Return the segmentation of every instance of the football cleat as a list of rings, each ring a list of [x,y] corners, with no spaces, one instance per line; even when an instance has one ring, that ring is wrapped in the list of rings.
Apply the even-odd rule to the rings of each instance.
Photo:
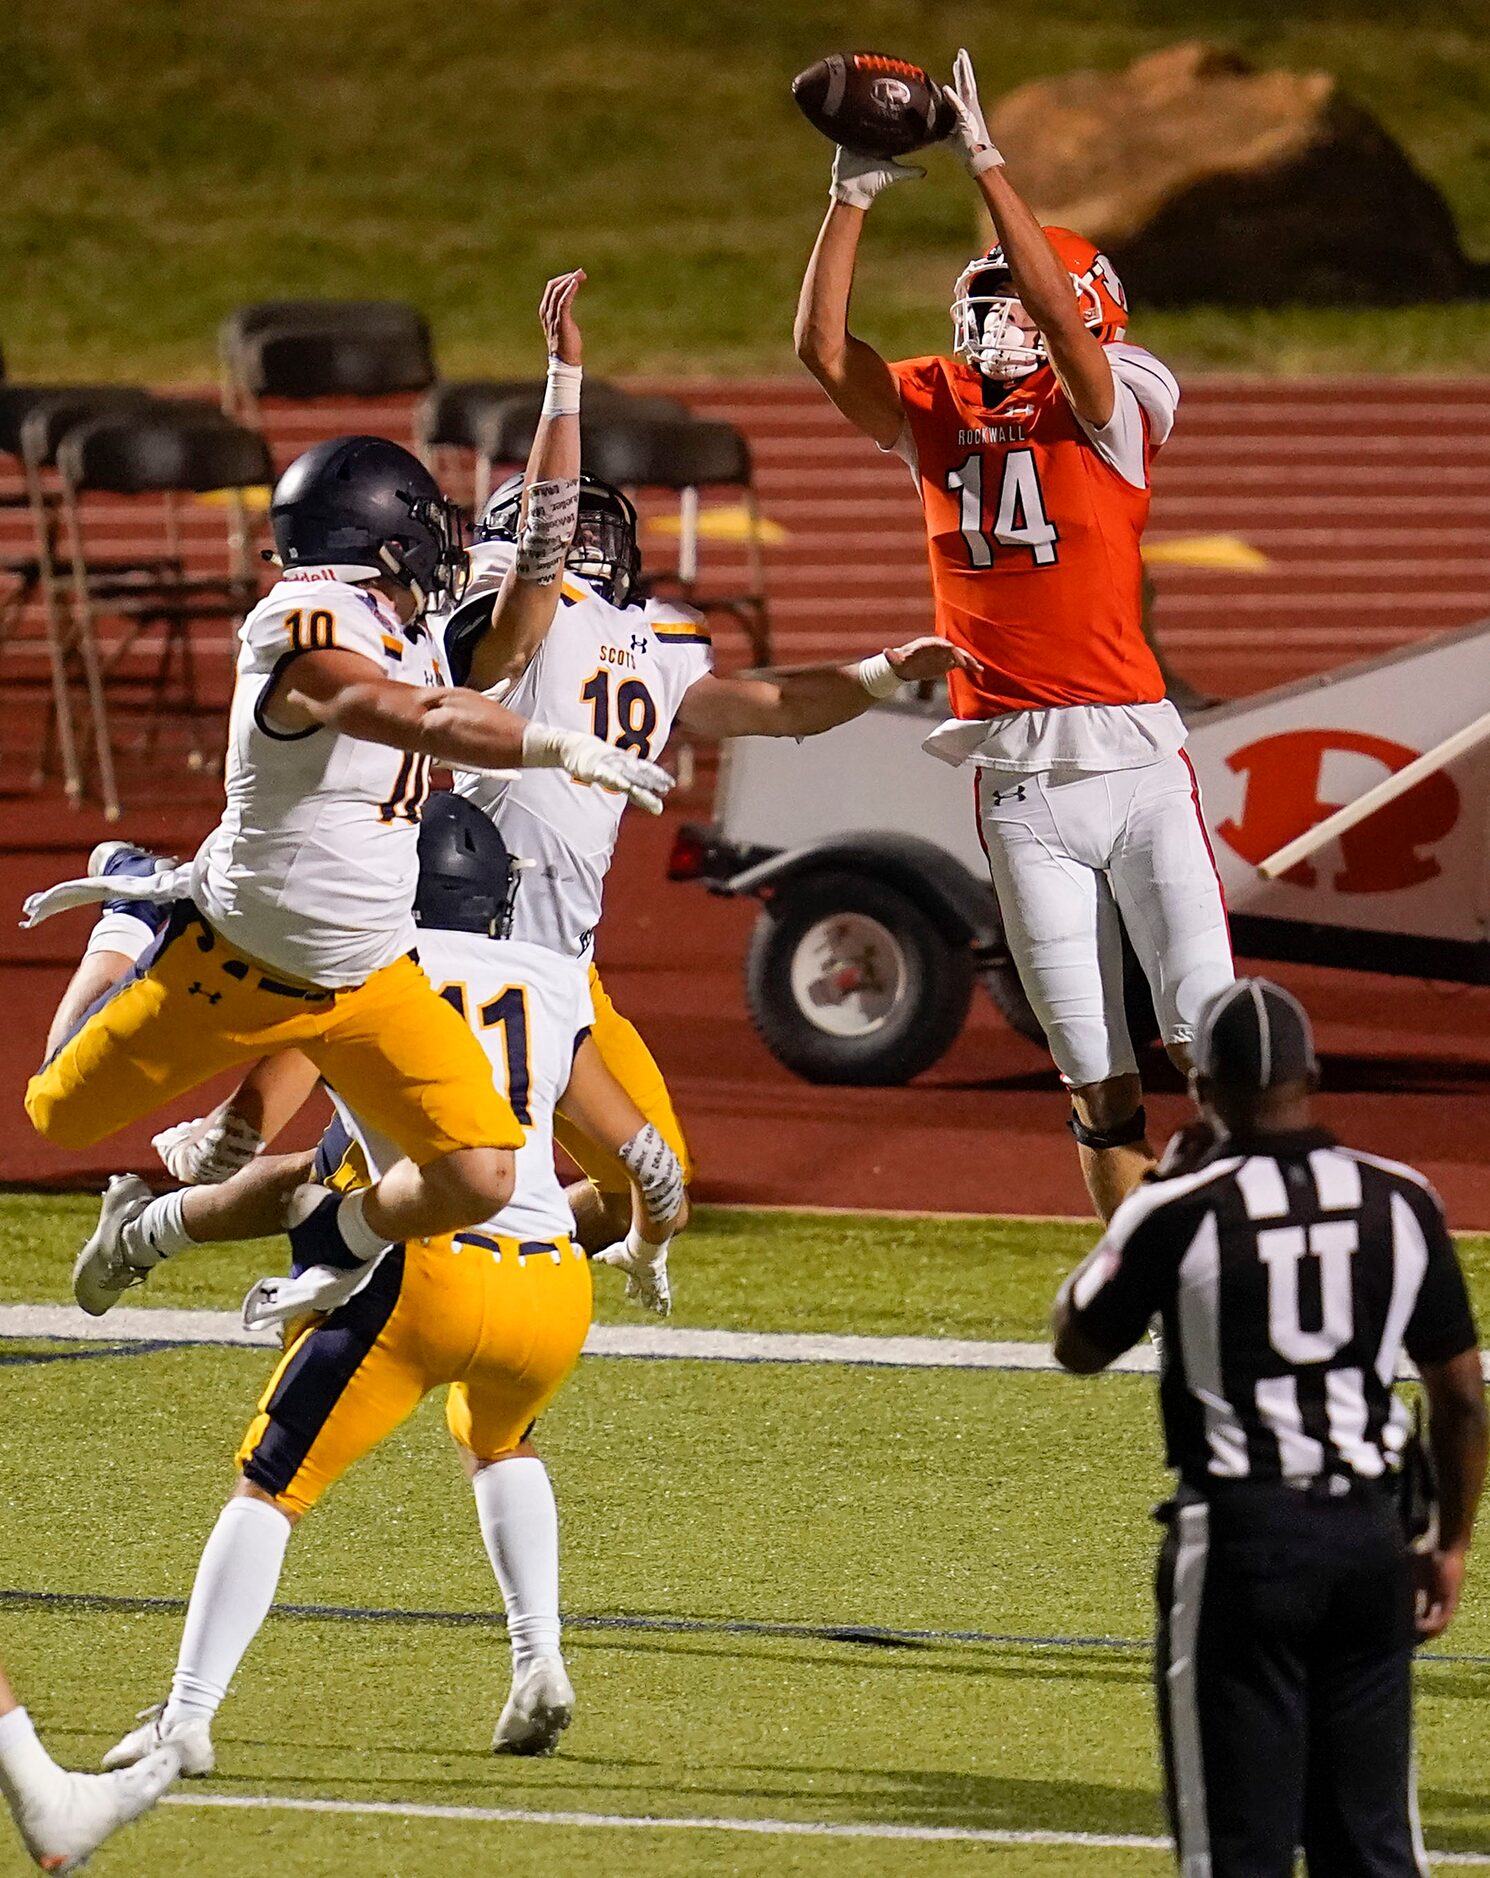
[[[96,878],[113,876],[147,878],[164,868],[178,865],[172,858],[155,855],[123,840],[107,840],[96,845],[90,854],[87,869],[89,877]],[[157,933],[165,923],[168,913],[167,905],[157,901],[119,900],[103,902],[101,911],[105,913],[123,913],[140,920]]]
[[[181,1765],[177,1754],[168,1748],[148,1754],[123,1771],[98,1775],[71,1773],[58,1769],[42,1791],[22,1796],[14,1807],[16,1822],[27,1850],[41,1870],[58,1874],[76,1871],[113,1832],[149,1810],[176,1777]]]
[[[135,1174],[113,1175],[104,1193],[98,1224],[74,1264],[72,1279],[74,1297],[81,1308],[92,1317],[102,1316],[115,1305],[125,1290],[145,1282],[149,1270],[158,1260],[152,1259],[145,1266],[134,1264],[126,1256],[122,1241],[123,1229],[140,1215],[153,1197],[150,1188]]]
[[[552,1754],[563,1731],[570,1725],[576,1698],[561,1657],[544,1655],[514,1675],[512,1688],[495,1729],[492,1745],[494,1753],[533,1756]]]
[[[168,1725],[165,1720],[165,1707],[163,1703],[141,1711],[137,1718],[142,1724],[124,1737],[103,1757],[102,1766],[107,1770],[126,1768],[145,1763],[149,1757],[163,1750],[177,1758],[182,1777],[199,1778],[209,1775],[215,1767],[215,1752],[211,1738],[210,1721],[202,1717],[186,1718]]]

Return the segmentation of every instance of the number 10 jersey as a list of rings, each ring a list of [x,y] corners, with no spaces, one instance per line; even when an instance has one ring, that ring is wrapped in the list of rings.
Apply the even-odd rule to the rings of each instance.
[[[522,675],[490,693],[524,718],[559,728],[584,731],[654,762],[659,760],[687,690],[713,668],[709,635],[700,616],[682,605],[655,600],[617,609],[586,581],[565,570],[559,606],[549,633]],[[456,774],[456,789],[487,813],[513,855],[525,863],[516,899],[513,938],[588,960],[626,798],[612,791],[577,783],[558,768],[519,771],[511,780]],[[508,543],[480,545],[473,553],[474,572],[483,581],[500,576],[512,551]]]

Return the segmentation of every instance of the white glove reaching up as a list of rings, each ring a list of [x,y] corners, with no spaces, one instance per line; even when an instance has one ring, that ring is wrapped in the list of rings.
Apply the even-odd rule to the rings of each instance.
[[[639,1307],[666,1319],[671,1313],[671,1297],[667,1266],[668,1240],[656,1246],[642,1239],[633,1226],[625,1242],[618,1242],[594,1255],[594,1262],[611,1266],[627,1274],[625,1297]]]
[[[275,1327],[310,1314],[330,1314],[362,1290],[385,1254],[381,1252],[351,1271],[323,1265],[310,1267],[298,1276],[268,1276],[256,1282],[245,1296],[242,1312],[242,1324],[247,1331]]]
[[[991,138],[979,100],[976,80],[970,56],[963,48],[955,60],[953,84],[944,88],[944,94],[956,114],[956,123],[946,140],[959,149],[969,173],[976,176],[991,168],[1003,166],[1004,158]]]
[[[259,1132],[243,1118],[227,1110],[212,1117],[174,1125],[152,1138],[152,1145],[165,1167],[178,1182],[187,1185],[220,1184],[247,1165],[263,1150],[264,1144]]]
[[[522,751],[527,767],[561,767],[581,782],[594,783],[624,793],[632,803],[652,814],[661,814],[664,796],[674,787],[674,777],[665,770],[621,748],[612,746],[585,732],[564,730],[536,722],[528,724],[523,734]]]
[[[837,146],[832,171],[831,200],[866,211],[876,196],[886,188],[898,182],[921,179],[925,173],[921,168],[902,164],[893,159],[876,157],[855,152],[843,146]]]

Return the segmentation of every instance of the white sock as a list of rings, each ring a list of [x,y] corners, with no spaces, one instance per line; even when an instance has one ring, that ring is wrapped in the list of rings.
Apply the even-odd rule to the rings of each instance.
[[[26,1709],[19,1707],[0,1717],[0,1790],[14,1812],[29,1802],[33,1803],[64,1773],[52,1760],[41,1743]]]
[[[222,1701],[234,1674],[273,1603],[292,1524],[277,1508],[253,1498],[235,1497],[226,1504],[204,1549],[191,1596],[170,1695],[163,1718],[167,1725],[183,1719],[210,1719]]]
[[[560,1653],[558,1526],[556,1504],[545,1466],[536,1456],[519,1456],[487,1466],[476,1475],[473,1485],[483,1540],[503,1596],[515,1673],[522,1671],[535,1657]]]
[[[197,1243],[186,1229],[183,1220],[183,1209],[190,1188],[179,1188],[150,1201],[137,1218],[126,1224],[122,1231],[121,1242],[126,1258],[134,1265],[149,1266],[183,1251]]]

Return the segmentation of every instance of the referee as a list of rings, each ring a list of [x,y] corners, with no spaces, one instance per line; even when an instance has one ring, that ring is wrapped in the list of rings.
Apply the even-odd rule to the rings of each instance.
[[[1156,1677],[1170,1819],[1183,1878],[1292,1878],[1300,1845],[1312,1878],[1393,1878],[1426,1872],[1412,1769],[1411,1655],[1415,1639],[1439,1635],[1456,1610],[1487,1454],[1487,1421],[1476,1332],[1456,1255],[1435,1193],[1413,1169],[1339,1146],[1310,1119],[1317,1068],[1307,1014],[1290,994],[1267,981],[1242,979],[1211,1001],[1196,1035],[1194,1090],[1203,1120],[1178,1138],[1157,1179],[1127,1198],[1095,1251],[1067,1281],[1054,1307],[1055,1356],[1070,1371],[1094,1373],[1142,1338],[1155,1313],[1164,1321],[1161,1403],[1169,1463],[1179,1477],[1158,1565]],[[1420,1369],[1429,1407],[1428,1442],[1437,1477],[1437,1529],[1419,1553],[1410,1550],[1396,1490],[1410,1422],[1392,1384],[1403,1348]]]

